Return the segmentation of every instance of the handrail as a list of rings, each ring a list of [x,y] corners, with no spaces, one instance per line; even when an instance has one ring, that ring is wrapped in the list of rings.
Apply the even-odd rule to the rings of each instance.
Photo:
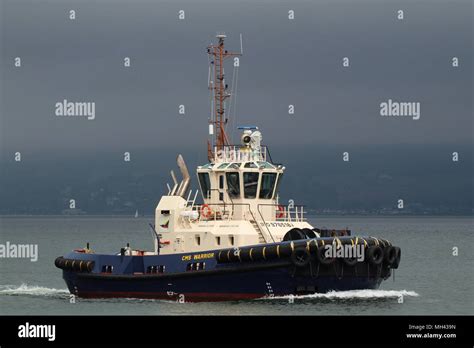
[[[286,205],[265,203],[261,203],[257,205],[257,210],[263,222],[264,220],[262,213],[260,209],[261,206],[274,206],[272,207],[285,206],[285,220],[290,222],[293,221],[292,212],[295,216],[294,218],[297,222],[301,221],[305,221],[304,213],[304,209],[307,205],[297,205],[298,209],[291,211],[290,209],[286,209],[287,207]],[[250,208],[250,203],[236,203],[229,197],[232,203],[226,203],[225,201],[222,203],[204,203],[210,206],[216,206],[224,208],[222,213],[229,213],[230,211],[230,216],[233,216],[235,211],[235,206],[246,206],[251,214],[255,221],[255,216]],[[195,210],[193,208],[197,209],[204,204],[194,205],[191,210]],[[214,189],[218,191],[220,190]]]
[[[271,164],[278,165],[282,163],[274,163],[269,149],[266,145],[261,145],[265,147],[269,158]]]
[[[219,161],[230,162],[261,161],[267,161],[268,148],[264,145],[260,145],[258,149],[248,148],[242,145],[223,145],[218,147],[216,145],[214,148],[214,161],[217,162]]]
[[[250,203],[235,203],[231,200],[232,201],[231,205],[232,207],[231,214],[233,217],[234,211],[234,206],[246,206],[253,220],[257,223],[257,227],[262,234],[266,242],[266,237],[264,232],[262,230],[250,208]],[[228,206],[230,204],[222,203],[205,203],[209,206],[224,206],[224,210],[226,205]],[[275,242],[275,240],[273,236],[266,225],[265,223],[265,227],[267,228],[268,232],[269,235],[273,242]],[[218,220],[216,218],[216,212],[214,212],[214,220]],[[201,221],[201,217],[199,217],[200,222]],[[196,208],[200,206],[196,205]],[[264,221],[263,217],[261,221]],[[259,212],[259,213],[261,217],[261,213]],[[224,212],[225,214],[225,209]]]
[[[264,225],[266,228],[273,242],[275,242],[275,240],[268,226],[267,225],[265,220],[260,210],[260,204],[257,205],[257,210],[264,224]]]
[[[232,212],[231,210],[232,216],[234,213],[234,206],[247,206],[249,209],[250,211],[250,204],[248,203],[231,203],[233,204],[225,203],[205,203],[206,205],[211,206],[215,206],[224,207],[225,209],[226,205],[228,207],[229,205],[232,206]],[[196,208],[202,206],[203,204],[199,205],[196,205]],[[226,211],[224,210],[223,212],[225,213]]]
[[[263,233],[262,228],[261,230],[259,223],[258,225],[258,221],[255,218],[249,206],[249,211],[253,219],[257,225],[257,227],[262,234],[263,238],[264,236],[265,242],[269,243],[266,240],[265,235]],[[275,242],[275,241],[271,233],[269,231],[269,234],[273,242]],[[268,231],[268,227],[265,225],[267,228]]]
[[[215,188],[213,189],[208,190],[208,192],[217,191],[219,195],[221,193],[220,189]],[[222,201],[224,202],[220,204],[223,205],[224,208],[223,212],[225,215],[226,211],[226,205],[225,200]],[[210,196],[208,196],[208,199],[210,199]],[[210,205],[209,203],[208,205]],[[232,212],[233,214],[233,211]]]
[[[287,207],[286,205],[278,204],[265,203],[261,203],[257,205],[257,208],[261,216],[260,207],[261,206],[274,206],[272,207],[284,206],[285,208],[285,212],[286,218],[284,218],[290,222],[292,221],[290,209],[286,209]],[[298,214],[298,210],[296,208],[295,214],[296,212],[295,217],[296,221],[304,221],[304,217],[303,216],[305,205],[300,204],[296,206],[301,208],[299,216]]]

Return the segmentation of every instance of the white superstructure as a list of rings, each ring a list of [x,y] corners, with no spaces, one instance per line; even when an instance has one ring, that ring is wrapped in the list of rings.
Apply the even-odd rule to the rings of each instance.
[[[229,109],[237,82],[232,81],[230,90],[226,80],[224,65],[226,59],[233,58],[234,76],[239,76],[236,72],[242,52],[238,53],[229,51],[224,48],[225,34],[217,34],[218,43],[208,45],[209,65],[208,85],[211,101],[211,115],[209,121],[209,134],[213,137],[208,142],[208,155],[209,163],[197,168],[197,175],[199,190],[189,192],[190,177],[182,156],[178,155],[177,162],[183,178],[179,184],[173,171],[171,175],[174,183],[172,187],[168,185],[168,194],[159,201],[155,214],[155,231],[158,236],[155,246],[155,253],[167,254],[199,251],[276,242],[281,241],[286,233],[293,228],[313,229],[305,220],[303,207],[278,204],[278,193],[285,167],[273,163],[266,147],[262,145],[262,135],[257,127],[239,127],[242,131],[240,145],[230,145],[226,130],[229,117]],[[195,202],[199,196],[203,201],[202,205]]]
[[[266,147],[260,145],[262,134],[256,129],[245,129],[242,134],[242,145],[229,145],[220,150],[214,148],[214,161],[197,168],[197,175],[202,204],[195,204],[198,197],[197,191],[188,191],[189,177],[183,158],[179,155],[177,161],[183,176],[181,183],[175,182],[174,187],[169,189],[168,195],[162,197],[156,209],[155,228],[157,233],[161,235],[161,254],[201,251],[266,243],[279,242],[291,228],[313,228],[305,219],[303,206],[280,205],[278,201],[278,192],[285,168],[281,165],[272,163]],[[173,181],[177,177],[172,173]],[[159,246],[155,243],[156,251]]]

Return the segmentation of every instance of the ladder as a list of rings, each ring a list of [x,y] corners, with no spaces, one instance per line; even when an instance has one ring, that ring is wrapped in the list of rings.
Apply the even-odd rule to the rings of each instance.
[[[266,241],[261,229],[258,223],[254,220],[250,220],[251,223],[257,232],[259,237],[259,243],[266,243]]]
[[[194,208],[196,200],[199,190],[196,190],[195,194],[192,200],[191,198],[192,190],[190,190],[186,200],[186,206],[191,206],[191,211]]]

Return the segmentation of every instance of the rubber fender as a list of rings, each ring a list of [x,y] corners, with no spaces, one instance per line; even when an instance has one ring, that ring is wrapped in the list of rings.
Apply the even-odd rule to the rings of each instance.
[[[240,259],[242,262],[246,262],[251,261],[250,254],[250,248],[242,248],[240,251]]]
[[[345,264],[352,267],[353,266],[355,266],[357,264],[358,260],[357,258],[344,258],[342,259]]]
[[[277,259],[279,258],[277,252],[277,246],[273,245],[271,246],[269,246],[265,247],[265,260],[272,260]]]
[[[280,258],[290,257],[294,248],[294,243],[283,243],[279,245],[278,253],[280,256]]]
[[[228,259],[229,262],[239,262],[240,260],[240,255],[241,249],[239,248],[235,248],[233,249],[228,249],[231,251],[226,253],[228,255],[226,255]]]
[[[369,263],[373,264],[374,265],[378,265],[382,263],[384,257],[384,253],[382,248],[379,246],[373,245],[366,249],[366,254],[365,256]]]
[[[92,272],[94,265],[95,262],[93,261],[87,261],[87,270],[88,272]]]
[[[398,247],[394,247],[394,248],[396,251],[396,255],[395,260],[393,264],[393,265],[390,266],[395,269],[398,268],[401,258],[401,249]]]
[[[264,258],[263,254],[265,249],[265,251],[266,251],[265,247],[259,246],[258,247],[254,247],[252,251],[252,260],[257,261],[263,260]]]
[[[333,263],[334,261],[335,263],[335,258],[327,258],[325,254],[326,252],[326,248],[323,246],[322,246],[318,248],[316,255],[319,262],[324,265],[328,265]]]
[[[308,265],[311,259],[311,255],[307,249],[307,248],[302,247],[298,247],[292,252],[291,256],[291,260],[294,265],[298,267],[304,267]]]
[[[305,239],[307,238],[305,234],[302,230],[297,228],[292,228],[294,229],[290,229],[285,235],[284,234],[283,241],[291,241]]]
[[[390,246],[389,246],[385,248],[384,249],[384,262],[391,266],[395,263],[397,255],[397,251],[394,247]]]
[[[87,260],[67,259],[66,259],[62,257],[59,257],[55,259],[55,266],[59,268],[67,271],[86,272],[90,272],[93,270],[95,262],[90,260],[86,261]]]
[[[314,231],[308,228],[303,228],[302,231],[308,239],[310,239],[317,238],[317,237]]]

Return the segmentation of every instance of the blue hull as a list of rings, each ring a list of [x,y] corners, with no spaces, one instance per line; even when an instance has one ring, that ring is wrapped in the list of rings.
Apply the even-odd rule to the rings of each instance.
[[[155,277],[147,279],[130,278],[126,279],[113,279],[114,276],[90,277],[82,277],[72,272],[64,272],[64,278],[71,293],[76,294],[80,297],[89,298],[150,298],[191,301],[210,301],[248,299],[258,298],[268,296],[277,296],[326,292],[333,290],[338,291],[360,289],[374,289],[379,288],[382,278],[350,277],[339,278],[332,276],[323,276],[315,278],[292,276],[292,267],[276,269],[246,272],[239,274],[219,274],[207,275],[203,274],[196,277],[177,277],[172,280],[166,277],[162,279]]]
[[[71,262],[63,268],[63,277],[71,293],[84,298],[151,298],[186,301],[212,301],[250,299],[268,296],[278,296],[328,292],[332,290],[377,289],[382,281],[390,276],[391,270],[382,265],[376,266],[365,263],[350,267],[340,260],[330,265],[323,265],[313,260],[303,267],[297,267],[289,259],[263,260],[252,262],[219,263],[216,259],[217,250],[199,253],[141,256],[105,255],[73,252],[63,257],[68,260],[75,260],[76,271],[71,269]],[[83,272],[83,265],[87,262],[94,262],[89,271]],[[150,272],[151,266],[160,271]],[[192,267],[199,263],[198,269]],[[79,261],[81,265],[77,271]]]

